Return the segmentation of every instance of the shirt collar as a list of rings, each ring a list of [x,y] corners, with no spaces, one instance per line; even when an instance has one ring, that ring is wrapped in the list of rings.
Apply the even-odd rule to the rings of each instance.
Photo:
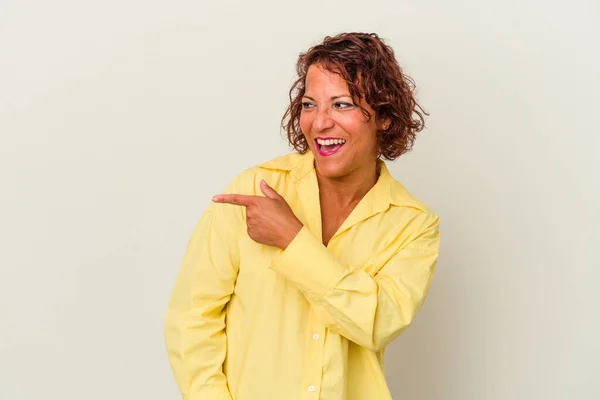
[[[413,207],[425,211],[426,206],[418,200],[412,196],[402,184],[393,178],[384,160],[378,159],[377,162],[380,169],[380,175],[375,185],[367,194],[371,208],[371,212],[384,211],[389,205]],[[293,153],[279,157],[259,165],[260,168],[276,170],[289,171],[295,181],[299,181],[303,179],[310,173],[314,173],[314,154],[308,150],[305,154]]]

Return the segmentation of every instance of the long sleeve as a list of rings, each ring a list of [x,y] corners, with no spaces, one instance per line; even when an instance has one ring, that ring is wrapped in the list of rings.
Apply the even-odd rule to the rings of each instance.
[[[338,261],[313,233],[304,227],[285,250],[277,256],[271,266],[273,270],[284,276],[303,293],[327,328],[372,351],[378,351],[385,347],[393,340],[412,322],[426,295],[436,266],[439,249],[439,218],[433,215],[425,221],[413,240],[406,244],[398,243],[397,248],[388,259],[382,260],[373,275],[361,268],[350,269]],[[379,259],[376,255],[372,259]]]
[[[189,400],[209,399],[214,400],[231,400],[226,377],[223,372],[223,365],[227,352],[225,326],[226,306],[232,295],[238,271],[239,261],[236,238],[237,232],[235,211],[229,208],[211,206],[201,218],[188,245],[185,256],[178,275],[165,318],[165,337],[169,360],[177,383],[184,399]]]

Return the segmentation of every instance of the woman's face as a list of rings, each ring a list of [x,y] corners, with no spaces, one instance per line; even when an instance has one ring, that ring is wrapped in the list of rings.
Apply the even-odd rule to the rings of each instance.
[[[373,116],[369,122],[360,108],[352,99],[346,83],[342,77],[325,69],[318,64],[314,64],[309,67],[306,78],[305,91],[300,118],[300,127],[315,158],[315,166],[321,176],[329,178],[340,178],[372,171],[375,165],[378,154],[377,134],[377,124],[373,109],[363,100],[360,104]]]

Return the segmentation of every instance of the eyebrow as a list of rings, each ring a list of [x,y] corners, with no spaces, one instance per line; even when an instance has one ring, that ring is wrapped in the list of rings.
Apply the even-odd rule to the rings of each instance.
[[[340,95],[333,96],[329,99],[332,100],[333,100],[344,97],[351,97],[350,95],[346,94],[342,94]],[[316,100],[310,96],[304,95],[303,98],[307,98],[311,100],[316,102]]]

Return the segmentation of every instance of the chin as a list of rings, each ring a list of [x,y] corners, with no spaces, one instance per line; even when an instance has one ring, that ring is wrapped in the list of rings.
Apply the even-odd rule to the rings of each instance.
[[[319,168],[318,173],[321,177],[329,179],[339,179],[346,175],[343,171],[338,171],[336,170],[332,171],[328,169]]]
[[[342,163],[338,162],[331,162],[322,160],[318,161],[317,159],[315,167],[320,176],[331,179],[340,178],[348,174],[350,169]]]

